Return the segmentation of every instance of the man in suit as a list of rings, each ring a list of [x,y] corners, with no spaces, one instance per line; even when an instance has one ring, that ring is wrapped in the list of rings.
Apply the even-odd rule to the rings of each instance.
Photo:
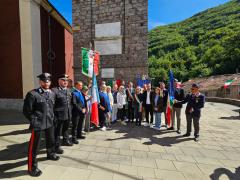
[[[180,130],[181,122],[181,116],[182,104],[177,104],[177,103],[173,105],[172,114],[172,123],[170,128],[168,129],[170,130],[174,130],[175,128],[175,116],[176,114],[177,122],[177,133],[180,134],[181,134],[181,128]],[[181,83],[179,83],[177,79],[174,79],[174,87],[175,85],[174,94],[174,99],[178,100],[176,101],[180,101],[184,100],[185,96],[184,95],[184,91],[181,87]]]
[[[143,94],[143,105],[145,110],[145,114],[147,125],[148,127],[150,122],[150,126],[152,123],[153,125],[153,109],[151,103],[152,98],[153,100],[154,93],[151,89],[151,84],[149,84],[151,83],[147,84],[147,88],[145,92]],[[151,117],[150,121],[149,123],[149,113]]]
[[[37,156],[39,146],[42,132],[46,133],[45,134],[47,154],[47,159],[56,161],[59,160],[59,156],[57,156],[55,152],[54,129],[54,110],[55,94],[50,90],[51,80],[51,75],[48,73],[43,73],[38,76],[39,80],[40,87],[36,89],[29,91],[26,96],[24,102],[23,109],[23,113],[30,122],[31,137],[30,139],[28,153],[28,173],[32,176],[36,177],[42,175],[42,170],[38,169]]]
[[[62,145],[68,146],[72,146],[72,143],[70,143],[69,138],[68,131],[70,120],[72,116],[72,111],[71,94],[71,90],[67,88],[68,86],[68,79],[69,75],[64,74],[60,76],[58,81],[59,85],[58,87],[52,89],[52,90],[55,94],[55,105],[54,112],[56,121],[55,132],[56,148],[56,152],[59,154],[63,154],[63,150],[61,147],[60,137],[62,133],[63,138],[63,142]]]
[[[85,136],[82,136],[83,122],[85,118],[86,110],[86,101],[84,96],[82,92],[83,84],[81,81],[77,81],[75,84],[75,89],[72,93],[72,102],[73,106],[72,115],[72,143],[76,144],[80,143],[76,140],[79,139],[85,139]]]
[[[133,83],[131,82],[128,83],[128,88],[126,88],[126,92],[128,105],[128,122],[133,122],[134,120],[134,108],[133,104],[134,98],[134,91],[135,91],[133,87]]]
[[[175,103],[180,104],[182,104],[187,103],[186,110],[185,110],[187,122],[187,133],[182,136],[187,137],[191,135],[192,123],[193,120],[195,141],[199,141],[199,132],[200,128],[199,125],[201,114],[201,110],[204,106],[205,102],[205,96],[199,92],[199,85],[195,83],[193,83],[191,89],[191,94],[188,94],[184,100],[182,101],[175,100]]]

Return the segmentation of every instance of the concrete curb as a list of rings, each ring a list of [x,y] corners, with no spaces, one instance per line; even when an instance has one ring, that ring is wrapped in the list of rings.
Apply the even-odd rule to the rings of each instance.
[[[228,104],[238,106],[240,106],[240,100],[238,99],[231,99],[227,98],[213,97],[206,97],[206,101],[209,102],[216,102]]]
[[[21,112],[22,112],[23,104],[24,100],[22,99],[0,99],[0,109],[3,110],[15,110]]]

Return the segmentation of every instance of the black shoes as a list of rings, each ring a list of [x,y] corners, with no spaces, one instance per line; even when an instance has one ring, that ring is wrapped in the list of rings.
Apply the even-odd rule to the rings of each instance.
[[[61,158],[60,157],[54,153],[55,154],[51,154],[49,155],[48,153],[47,158],[48,160],[57,161]]]
[[[184,137],[189,137],[190,135],[190,133],[187,133],[182,136]]]
[[[77,136],[77,139],[85,139],[87,137],[83,136]]]
[[[174,127],[170,127],[168,128],[166,129],[168,130],[174,130]]]
[[[63,141],[62,146],[73,146],[73,144],[69,141]]]
[[[61,147],[57,147],[59,148],[56,148],[56,153],[59,154],[63,154],[64,152],[64,151]]]
[[[76,139],[72,139],[72,143],[75,144],[79,144],[79,143]]]
[[[177,133],[180,134],[181,134],[181,130],[177,130]]]
[[[42,171],[37,168],[31,171],[28,171],[29,175],[35,177],[37,177],[41,175],[42,173]]]

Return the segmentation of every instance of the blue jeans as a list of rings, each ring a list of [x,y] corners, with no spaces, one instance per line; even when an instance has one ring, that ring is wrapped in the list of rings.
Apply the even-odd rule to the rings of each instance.
[[[155,122],[155,127],[160,128],[161,126],[161,112],[154,112]]]

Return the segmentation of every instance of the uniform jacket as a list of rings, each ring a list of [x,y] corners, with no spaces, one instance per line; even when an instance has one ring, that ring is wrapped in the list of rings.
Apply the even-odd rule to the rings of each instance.
[[[54,112],[55,94],[50,90],[48,93],[44,92],[42,88],[38,88],[28,92],[25,98],[23,108],[23,113],[28,120],[30,121],[30,129],[33,129],[37,131],[47,129],[53,126],[54,120]]]
[[[192,94],[188,94],[184,100],[179,102],[178,103],[182,104],[187,103],[187,106],[185,112],[187,114],[191,114],[196,117],[200,117],[201,115],[201,108],[203,108],[205,103],[205,97],[204,95],[200,93],[198,96]]]
[[[71,100],[72,94],[71,96],[71,91],[72,90],[68,89],[65,90],[60,87],[57,87],[52,89],[52,90],[55,94],[55,106],[54,110],[55,118],[58,120],[66,120],[71,119],[72,113],[72,104]]]

